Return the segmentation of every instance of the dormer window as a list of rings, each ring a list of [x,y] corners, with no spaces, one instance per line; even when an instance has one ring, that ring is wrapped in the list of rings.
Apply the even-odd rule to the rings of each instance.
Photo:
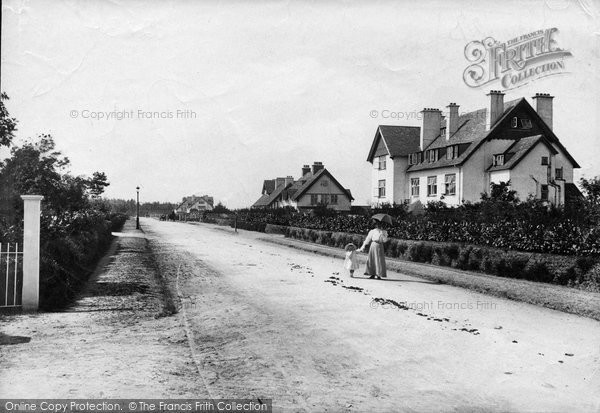
[[[429,163],[436,162],[438,159],[438,150],[436,149],[432,149],[434,150],[428,150],[427,153],[427,159]]]
[[[527,129],[531,129],[532,127],[532,123],[530,119],[520,119],[517,117],[513,117],[511,121],[511,127],[514,128]]]
[[[493,160],[493,166],[500,166],[504,165],[504,154],[495,154]]]
[[[453,146],[448,146],[446,149],[446,159],[454,159],[458,158],[459,154],[459,149],[458,145],[451,145]]]
[[[415,165],[421,162],[421,152],[417,152],[409,155],[409,160],[408,158],[409,165]]]

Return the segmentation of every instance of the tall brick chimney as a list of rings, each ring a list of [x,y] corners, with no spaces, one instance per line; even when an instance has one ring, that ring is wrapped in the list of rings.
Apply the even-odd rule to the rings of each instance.
[[[294,182],[294,178],[293,177],[288,175],[285,179],[285,184],[286,186],[293,183]]]
[[[312,170],[313,175],[317,173],[319,170],[324,169],[322,162],[318,162],[316,161],[313,163]]]
[[[452,134],[454,134],[458,128],[459,106],[455,103],[450,103],[447,107],[449,112],[448,116],[446,120],[446,139],[448,140]]]
[[[422,151],[440,134],[441,116],[441,112],[439,109],[431,108],[424,108],[421,112],[423,115],[423,123],[420,132],[420,147]]]
[[[492,90],[486,95],[490,97],[490,105],[486,113],[486,130],[490,130],[503,113],[504,111],[504,93],[498,90]]]
[[[285,184],[285,178],[283,177],[277,177],[275,183],[275,189],[276,189],[281,186]]]
[[[547,93],[536,93],[536,95],[532,97],[536,103],[536,111],[542,119],[551,130],[553,129],[553,99],[554,97]]]
[[[302,176],[301,174],[302,178],[304,176],[308,173],[310,173],[311,169],[309,165],[304,165],[302,168]]]

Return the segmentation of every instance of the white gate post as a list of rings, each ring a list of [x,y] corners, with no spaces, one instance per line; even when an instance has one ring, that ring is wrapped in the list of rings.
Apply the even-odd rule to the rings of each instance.
[[[44,197],[40,195],[21,195],[24,202],[24,230],[23,253],[23,276],[22,299],[22,306],[23,310],[30,310],[37,311],[39,303],[39,271],[40,249],[40,217],[41,201]]]

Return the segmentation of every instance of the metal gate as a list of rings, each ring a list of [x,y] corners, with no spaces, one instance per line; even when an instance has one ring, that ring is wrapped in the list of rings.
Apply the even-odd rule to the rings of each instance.
[[[21,307],[22,303],[23,271],[23,253],[22,246],[17,243],[0,243],[0,308]]]

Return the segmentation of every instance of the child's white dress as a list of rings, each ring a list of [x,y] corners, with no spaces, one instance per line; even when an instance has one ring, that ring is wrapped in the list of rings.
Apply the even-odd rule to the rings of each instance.
[[[350,270],[355,270],[359,268],[359,263],[357,257],[356,251],[347,251],[345,256],[344,267],[345,269]]]

